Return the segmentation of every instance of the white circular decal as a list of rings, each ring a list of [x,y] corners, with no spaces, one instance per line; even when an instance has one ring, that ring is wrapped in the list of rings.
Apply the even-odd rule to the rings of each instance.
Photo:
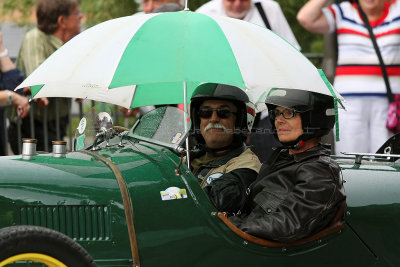
[[[77,129],[79,133],[79,134],[83,134],[84,130],[85,132],[86,124],[86,118],[83,117],[80,121],[79,125],[78,125]]]

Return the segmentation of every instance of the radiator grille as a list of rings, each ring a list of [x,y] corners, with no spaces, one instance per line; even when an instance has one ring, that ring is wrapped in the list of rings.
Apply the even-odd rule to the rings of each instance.
[[[80,240],[97,241],[110,239],[110,206],[103,206],[87,205],[85,206],[28,206],[21,208],[20,212],[22,225],[33,225],[45,227],[61,232],[76,240]]]

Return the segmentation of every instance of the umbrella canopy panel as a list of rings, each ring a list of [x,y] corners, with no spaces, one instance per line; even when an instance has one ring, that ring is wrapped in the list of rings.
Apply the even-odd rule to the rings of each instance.
[[[166,13],[134,15],[105,22],[91,28],[78,35],[54,53],[18,87],[33,86],[33,93],[36,98],[46,96],[87,98],[112,103],[131,108],[146,105],[183,103],[183,82],[187,84],[189,98],[196,85],[205,82],[223,83],[240,87],[246,91],[253,102],[261,102],[268,91],[273,88],[290,88],[307,90],[340,97],[334,90],[331,91],[311,62],[285,40],[263,27],[239,20],[225,17],[209,16],[188,11]]]
[[[218,24],[212,18],[199,14],[186,12],[184,17],[175,13],[165,13],[164,15],[154,17],[146,22],[135,34],[125,50],[109,88],[114,88],[134,84],[138,85],[133,106],[146,105],[146,97],[137,97],[152,91],[152,101],[157,101],[154,97],[160,96],[160,100],[170,102],[182,97],[182,90],[176,88],[182,88],[182,81],[194,83],[207,82],[215,82],[231,84],[245,89],[245,85],[233,52],[228,41]],[[135,60],[143,64],[134,64]],[[157,86],[160,81],[164,83]]]

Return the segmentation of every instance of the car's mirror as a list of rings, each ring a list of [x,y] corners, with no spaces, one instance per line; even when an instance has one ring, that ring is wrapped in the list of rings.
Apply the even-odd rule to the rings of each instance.
[[[87,112],[85,112],[79,123],[78,127],[76,128],[73,147],[75,151],[87,148],[93,145],[97,139],[97,142],[102,141],[113,128],[112,109],[110,105],[104,103],[100,103],[90,108]]]
[[[178,152],[182,152],[182,145],[188,135],[191,125],[190,117],[182,110],[171,106],[164,106],[150,111],[140,118],[132,128],[129,135],[137,139],[164,146],[171,148]]]
[[[98,135],[98,133],[106,132],[113,128],[113,122],[112,118],[110,114],[106,112],[100,112],[100,113],[96,115],[94,126],[95,127],[95,131]]]

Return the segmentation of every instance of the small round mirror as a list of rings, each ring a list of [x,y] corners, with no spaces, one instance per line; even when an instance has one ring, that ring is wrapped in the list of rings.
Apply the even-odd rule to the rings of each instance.
[[[112,118],[109,113],[105,112],[101,112],[96,115],[95,124],[95,129],[96,133],[102,132],[106,132],[113,127],[113,122]]]

